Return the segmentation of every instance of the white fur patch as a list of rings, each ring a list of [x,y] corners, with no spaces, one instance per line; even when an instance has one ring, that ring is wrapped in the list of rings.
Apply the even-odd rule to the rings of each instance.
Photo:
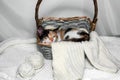
[[[82,32],[83,31],[87,33],[88,34],[90,33],[84,28],[79,28],[79,29],[68,31],[64,36],[64,40],[65,38],[65,37],[69,36],[69,39],[74,38],[81,38],[82,36],[77,34],[79,33],[77,32]]]

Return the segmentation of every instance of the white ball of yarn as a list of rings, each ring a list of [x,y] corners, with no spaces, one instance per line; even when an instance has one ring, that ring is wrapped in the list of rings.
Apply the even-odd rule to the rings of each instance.
[[[18,72],[20,76],[24,78],[31,77],[35,74],[35,72],[34,68],[31,64],[27,63],[24,63],[20,65],[18,69]]]
[[[36,70],[41,68],[44,64],[44,58],[42,54],[40,53],[38,54],[33,54],[27,58],[27,62],[28,62],[33,65],[34,69],[36,69]]]

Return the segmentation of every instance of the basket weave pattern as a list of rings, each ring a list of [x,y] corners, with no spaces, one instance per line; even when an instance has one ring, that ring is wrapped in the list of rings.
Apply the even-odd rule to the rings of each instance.
[[[92,20],[89,18],[85,16],[81,17],[75,17],[63,18],[49,17],[43,17],[39,19],[38,16],[39,16],[38,14],[40,5],[42,1],[43,0],[38,0],[36,6],[35,10],[35,14],[36,26],[38,30],[40,27],[44,27],[44,28],[48,25],[53,25],[55,27],[59,27],[59,26],[64,29],[69,27],[70,28],[74,27],[72,26],[76,27],[80,27],[81,29],[82,25],[80,24],[84,24],[85,25],[84,29],[85,28],[90,32],[95,30],[96,26],[98,13],[98,9],[97,0],[93,0],[94,6],[94,16]],[[40,44],[41,52],[45,54],[44,57],[45,55],[47,59],[52,59],[52,53],[50,47],[50,45],[48,45],[41,43],[41,41],[39,37],[39,33],[37,31],[37,43],[39,46]]]

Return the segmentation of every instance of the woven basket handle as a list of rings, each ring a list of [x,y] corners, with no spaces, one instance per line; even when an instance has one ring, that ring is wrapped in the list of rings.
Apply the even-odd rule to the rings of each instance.
[[[93,26],[92,30],[95,30],[95,26],[97,21],[98,11],[98,7],[97,0],[93,0],[94,6],[94,16],[92,22],[92,26]],[[35,15],[36,25],[38,29],[39,23],[39,18],[38,14],[40,3],[41,5],[42,0],[38,0],[36,6],[35,11]]]

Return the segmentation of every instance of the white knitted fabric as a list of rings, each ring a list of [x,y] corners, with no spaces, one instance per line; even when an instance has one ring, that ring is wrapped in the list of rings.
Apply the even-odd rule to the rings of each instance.
[[[25,62],[18,67],[18,72],[17,70],[18,76],[19,77],[26,79],[31,79],[37,72],[37,70],[38,72],[40,68],[41,69],[44,64],[44,58],[42,54],[38,52],[34,52],[36,53],[29,55],[31,56],[26,57]]]
[[[110,56],[110,53],[106,47],[105,46],[103,42],[100,38],[96,32],[91,32],[90,36],[91,38],[89,42],[82,42],[82,46],[84,49],[86,55],[93,66],[98,69],[103,71],[112,72],[116,72],[118,69],[118,67],[113,63],[112,58],[113,58],[111,54]]]
[[[55,80],[78,80],[82,78],[84,67],[84,63],[85,62],[84,58],[85,60],[84,56],[84,52],[81,46],[81,43],[77,44],[79,43],[69,42],[58,42],[60,43],[56,43],[52,44],[53,58],[53,64],[54,76]]]
[[[34,68],[36,70],[40,69],[40,67],[41,69],[44,64],[44,59],[43,55],[39,52],[37,52],[33,54],[26,58],[26,62],[31,64]]]
[[[24,62],[26,63],[21,64],[18,69],[18,73],[21,77],[25,78],[30,77],[35,75],[35,71],[33,66],[29,63],[28,63]]]
[[[90,41],[80,42],[82,43],[78,42],[57,42],[52,44],[53,61],[53,65],[54,77],[55,80],[78,80],[82,79],[83,74],[85,66],[86,66],[85,63],[85,56],[83,55],[86,55],[91,64],[96,68],[100,70],[111,72],[116,72],[118,68],[117,67],[113,62],[110,56],[110,53],[109,52],[104,45],[104,44],[100,38],[99,37],[97,33],[93,31],[92,33],[91,31],[90,37]]]

